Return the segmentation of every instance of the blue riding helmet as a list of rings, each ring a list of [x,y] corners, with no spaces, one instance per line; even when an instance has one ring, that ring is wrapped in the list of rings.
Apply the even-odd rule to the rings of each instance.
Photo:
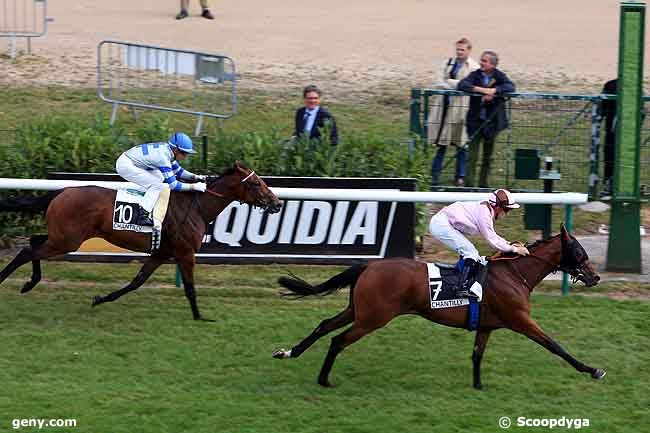
[[[177,132],[172,135],[169,140],[170,146],[175,147],[182,152],[192,154],[197,153],[193,148],[193,144],[191,138],[186,134],[181,132]]]

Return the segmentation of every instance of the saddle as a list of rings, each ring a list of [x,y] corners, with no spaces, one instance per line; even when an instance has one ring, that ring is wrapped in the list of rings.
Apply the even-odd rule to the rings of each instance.
[[[113,217],[113,229],[131,231],[142,233],[152,233],[152,252],[160,247],[161,237],[160,230],[154,229],[152,222],[147,216],[147,212],[142,208],[141,203],[144,196],[144,191],[140,189],[127,189],[123,190],[118,190],[116,194]],[[153,218],[163,223],[166,214],[169,201],[170,193],[169,189],[163,189],[160,194],[152,213]]]
[[[143,224],[143,217],[148,213],[141,207],[141,203],[144,193],[141,189],[130,189],[118,190],[116,194],[113,216],[113,229],[118,230],[131,231],[143,233],[151,233],[153,228],[152,225],[147,225]]]
[[[470,301],[468,297],[460,297],[456,296],[456,288],[460,281],[461,273],[459,265],[427,263],[428,277],[428,282],[431,306],[432,309],[447,308],[469,305]],[[487,276],[488,265],[482,266],[480,271],[476,274],[476,280],[480,285],[484,287]]]

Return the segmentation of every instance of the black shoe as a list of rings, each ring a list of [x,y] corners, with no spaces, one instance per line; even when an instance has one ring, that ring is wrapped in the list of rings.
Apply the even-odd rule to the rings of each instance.
[[[177,14],[175,18],[178,20],[180,20],[188,17],[188,13],[186,10],[182,9],[181,10],[178,15]]]
[[[201,15],[202,17],[207,19],[214,20],[215,17],[214,16],[209,10],[210,9],[204,9]]]
[[[151,217],[148,212],[143,212],[140,216],[139,221],[139,225],[144,226],[153,226],[153,221]]]

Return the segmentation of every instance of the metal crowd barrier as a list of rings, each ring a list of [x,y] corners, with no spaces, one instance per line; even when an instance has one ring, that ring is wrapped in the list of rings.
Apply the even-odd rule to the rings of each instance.
[[[9,37],[9,52],[12,59],[16,57],[16,39],[19,37],[27,38],[28,53],[31,53],[31,38],[43,36],[47,33],[47,25],[54,19],[47,16],[47,0],[0,0],[0,37]]]
[[[204,118],[227,119],[236,113],[237,105],[236,73],[234,61],[228,56],[106,40],[99,43],[98,47],[97,74],[97,90],[99,98],[113,105],[111,120],[111,124],[115,123],[119,105],[130,107],[135,115],[135,108],[158,110],[190,114],[198,117],[195,134],[200,135]]]

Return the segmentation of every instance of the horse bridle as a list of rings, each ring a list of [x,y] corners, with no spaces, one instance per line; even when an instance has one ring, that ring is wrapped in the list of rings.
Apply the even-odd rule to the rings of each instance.
[[[225,199],[226,198],[223,194],[215,192],[210,190],[206,187],[206,188],[205,192],[209,193],[209,194],[219,198]],[[256,174],[254,170],[252,170],[245,178],[241,180],[241,183],[246,183],[249,178]],[[236,169],[241,170],[239,167]]]
[[[550,261],[542,257],[532,254],[532,253],[524,257],[530,257],[541,261],[551,266],[551,273],[555,273],[561,271],[570,275],[574,284],[583,273],[583,268],[586,261],[585,259],[582,263],[570,263],[565,259],[564,248],[561,248],[561,254],[560,263],[556,265]],[[511,264],[530,291],[534,289],[523,274],[515,264],[512,259]]]
[[[185,220],[186,221],[191,211],[196,204],[201,210],[201,205],[197,194],[194,194],[193,196],[191,205],[188,208],[183,219],[182,220],[184,225]],[[226,199],[225,195],[210,190],[206,188],[205,192],[206,192],[214,196],[219,198]],[[255,175],[255,171],[251,171],[241,182],[242,183],[246,182],[251,176]],[[176,243],[180,235],[180,231],[176,231]]]

